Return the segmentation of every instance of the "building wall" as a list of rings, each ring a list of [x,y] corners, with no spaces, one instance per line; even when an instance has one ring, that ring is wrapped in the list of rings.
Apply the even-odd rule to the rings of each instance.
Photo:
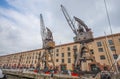
[[[120,33],[116,34],[115,34],[107,36],[107,40],[112,40],[114,44],[110,44],[108,43],[110,42],[106,41],[106,37],[104,36],[95,38],[94,41],[87,44],[92,54],[95,58],[95,59],[99,64],[103,66],[107,65],[111,65],[112,63],[110,61],[111,59],[109,55],[111,51],[110,50],[112,49],[107,48],[109,47],[107,46],[112,47],[113,50],[112,53],[115,54],[119,55],[120,53]],[[10,68],[23,67],[36,67],[38,63],[38,59],[40,54],[41,57],[44,52],[44,50],[42,49],[37,49],[35,50],[34,50],[22,52],[17,53],[3,56],[0,56],[0,65],[1,67],[5,66],[9,66]],[[76,43],[67,43],[69,44],[64,44],[56,46],[52,51],[53,59],[55,63],[56,66],[59,67],[61,66],[59,65],[66,65],[66,68],[72,70],[72,69],[74,62],[74,54],[75,52],[78,53],[80,49],[80,44]],[[77,48],[76,51],[72,49],[74,49],[75,46]],[[43,63],[39,62],[41,65],[42,66],[43,66],[42,64]],[[99,41],[99,47],[97,44]],[[114,47],[114,45],[116,50],[115,52]],[[50,62],[50,66],[52,65]],[[119,63],[120,65],[120,62]]]
[[[77,53],[79,49],[80,44],[79,46],[79,44],[71,43],[72,44],[65,45],[61,46],[63,45],[59,46],[58,45],[55,49],[55,60],[56,66],[60,66],[60,64],[66,65],[68,70],[69,68],[71,71],[72,67],[72,66],[74,62],[74,54],[73,47],[76,46],[77,48]]]

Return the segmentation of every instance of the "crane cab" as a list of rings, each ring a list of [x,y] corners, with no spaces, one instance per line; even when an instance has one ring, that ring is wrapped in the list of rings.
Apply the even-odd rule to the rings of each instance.
[[[51,49],[55,47],[55,42],[51,40],[46,40],[44,46],[45,49]]]
[[[73,38],[75,42],[84,43],[92,42],[93,40],[93,36],[91,31],[87,31],[89,32],[83,32],[79,33]]]

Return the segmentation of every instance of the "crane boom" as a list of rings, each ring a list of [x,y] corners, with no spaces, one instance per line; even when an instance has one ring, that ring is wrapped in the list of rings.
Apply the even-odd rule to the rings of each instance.
[[[76,35],[77,35],[77,31],[74,24],[69,15],[67,12],[67,11],[63,5],[61,5],[61,8],[64,15],[70,27],[75,34]]]
[[[87,31],[89,31],[90,30],[86,24],[80,19],[74,16],[75,21],[76,21],[83,26],[86,30]]]
[[[45,41],[44,43],[46,36],[46,31],[43,19],[42,14],[40,14],[40,22],[41,30],[41,34],[43,45],[43,49],[45,45]]]
[[[73,18],[75,21],[76,23],[77,21],[78,26],[75,25],[71,19],[68,13],[67,12],[67,11],[63,5],[61,5],[61,8],[64,15],[70,27],[74,33],[75,35],[75,37],[73,38],[75,42],[83,43],[87,43],[93,41],[93,37],[91,29],[89,28],[88,27],[82,20],[74,16]]]
[[[43,19],[42,14],[40,14],[40,19],[41,33],[43,45],[43,48],[46,48],[44,49],[49,48],[54,48],[54,43],[52,33],[50,29],[46,27],[45,27]]]

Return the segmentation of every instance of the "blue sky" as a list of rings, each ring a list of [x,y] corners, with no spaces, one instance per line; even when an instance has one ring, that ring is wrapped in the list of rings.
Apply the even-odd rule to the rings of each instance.
[[[32,50],[42,48],[42,42],[40,32],[40,28],[39,17],[40,13],[42,13],[45,24],[45,26],[50,28],[53,33],[54,39],[57,45],[61,43],[66,43],[73,42],[73,39],[74,35],[67,23],[64,17],[60,8],[60,5],[63,4],[66,8],[71,17],[75,16],[81,19],[91,28],[93,32],[95,37],[102,36],[104,35],[104,31],[108,34],[110,34],[110,32],[104,4],[104,0],[58,0],[0,0],[0,55],[4,55],[8,54],[15,53],[23,51]],[[114,33],[119,33],[120,27],[120,4],[119,6],[120,0],[106,0],[107,5],[113,32]]]
[[[8,2],[7,4],[6,0],[1,0],[0,2],[0,6],[3,7],[7,8],[8,6],[9,8]]]

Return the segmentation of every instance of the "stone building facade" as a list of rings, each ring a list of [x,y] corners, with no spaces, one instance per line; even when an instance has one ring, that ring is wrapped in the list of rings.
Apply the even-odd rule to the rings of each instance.
[[[118,34],[107,35],[109,36],[103,36],[95,38],[94,37],[94,41],[87,44],[91,52],[90,53],[94,56],[96,61],[97,61],[101,68],[101,69],[105,67],[106,65],[106,67],[110,67],[113,63],[114,62],[113,58],[116,59],[117,59],[118,55],[120,55],[120,33],[116,33]],[[5,68],[28,68],[32,67],[36,68],[36,65],[37,67],[39,57],[44,53],[44,50],[42,49],[37,49],[33,50],[27,51],[11,54],[2,56],[0,56],[0,67]],[[53,57],[56,67],[66,69],[64,68],[71,70],[73,69],[74,59],[75,52],[76,53],[78,53],[80,48],[80,44],[76,43],[72,43],[74,42],[71,43],[63,44],[55,46],[55,47],[51,52],[53,56]],[[39,63],[42,68],[42,64],[40,61]],[[51,62],[50,64],[50,68],[52,66]],[[118,65],[120,65],[120,62],[118,62]]]

